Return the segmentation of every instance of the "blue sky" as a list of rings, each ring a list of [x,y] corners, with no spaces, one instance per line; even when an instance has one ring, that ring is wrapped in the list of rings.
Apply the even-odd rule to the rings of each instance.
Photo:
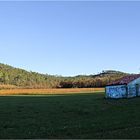
[[[13,66],[43,73],[62,75],[66,76],[82,74],[92,74],[111,69],[116,70],[133,73],[139,73],[140,71],[140,21],[140,2],[120,1],[116,2],[112,1],[87,1],[89,2],[83,1],[55,1],[51,2],[47,1],[34,1],[26,2],[28,1],[18,2],[19,1],[11,2],[4,2],[0,1],[0,62],[12,65]]]

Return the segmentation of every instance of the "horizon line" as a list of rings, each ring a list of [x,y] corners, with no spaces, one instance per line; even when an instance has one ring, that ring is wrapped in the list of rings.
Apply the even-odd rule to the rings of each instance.
[[[96,73],[92,72],[94,73],[82,74],[68,75],[54,74],[50,74],[46,72],[47,73],[39,72],[41,71],[32,70],[19,66],[15,66],[11,64],[0,62],[0,64],[2,64],[10,66],[17,69],[21,69],[26,71],[29,72],[34,72],[40,74],[53,76],[68,77],[84,76],[97,75],[102,73],[106,71],[113,71],[125,73],[132,74],[139,74],[137,73],[132,73],[120,70],[110,69],[106,69],[102,70],[99,72]]]

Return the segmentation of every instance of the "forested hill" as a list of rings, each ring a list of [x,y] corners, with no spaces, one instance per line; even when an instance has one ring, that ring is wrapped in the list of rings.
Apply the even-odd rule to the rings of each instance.
[[[104,71],[98,74],[94,75],[80,75],[73,77],[69,77],[55,76],[42,74],[35,72],[30,72],[22,69],[16,68],[13,67],[8,65],[2,64],[0,62],[0,84],[3,85],[16,85],[17,87],[28,88],[75,88],[98,87],[102,87],[106,85],[107,83],[116,80],[128,74],[122,72],[109,70],[108,71]]]

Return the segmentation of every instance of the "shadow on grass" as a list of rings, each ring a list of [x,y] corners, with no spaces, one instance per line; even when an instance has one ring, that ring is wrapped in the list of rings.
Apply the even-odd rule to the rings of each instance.
[[[103,91],[97,93],[76,93],[64,94],[26,95],[12,95],[0,96],[0,138],[22,139],[26,138],[31,139],[46,139],[50,138],[57,139],[61,138],[64,139],[68,138],[71,139],[102,138],[140,138],[140,128],[139,130],[140,122],[139,118],[140,114],[139,108],[140,104],[140,98],[126,99],[115,100],[109,99],[105,99]]]

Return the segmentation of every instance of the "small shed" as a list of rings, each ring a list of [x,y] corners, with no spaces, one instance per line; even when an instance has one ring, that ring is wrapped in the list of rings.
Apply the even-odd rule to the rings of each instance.
[[[122,78],[113,82],[109,83],[105,88],[105,94],[106,98],[128,98],[133,97],[140,96],[140,74],[131,74],[133,75],[129,75]]]

